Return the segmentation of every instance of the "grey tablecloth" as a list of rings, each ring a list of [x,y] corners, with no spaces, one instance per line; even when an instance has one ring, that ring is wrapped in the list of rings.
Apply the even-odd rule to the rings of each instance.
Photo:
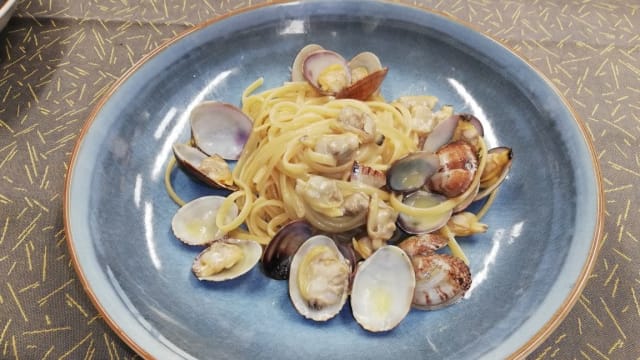
[[[141,57],[172,36],[201,21],[250,4],[246,1],[178,0],[115,1],[35,0],[19,2],[17,13],[0,36],[0,278],[5,279],[0,284],[0,359],[120,359],[137,357],[106,324],[87,297],[73,269],[65,241],[62,217],[63,182],[73,145],[92,107],[111,85]],[[437,9],[474,24],[478,29],[498,39],[539,68],[569,100],[584,121],[595,144],[604,176],[606,209],[604,241],[594,271],[576,305],[555,332],[529,358],[536,359],[640,359],[640,266],[640,225],[639,218],[640,155],[638,144],[640,133],[640,7],[639,1],[604,0],[586,1],[427,1],[416,5]]]

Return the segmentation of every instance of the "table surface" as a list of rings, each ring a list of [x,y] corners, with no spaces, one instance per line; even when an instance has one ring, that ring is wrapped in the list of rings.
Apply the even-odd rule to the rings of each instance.
[[[62,213],[64,179],[73,146],[90,111],[114,82],[141,57],[173,36],[202,21],[248,4],[252,1],[221,1],[153,0],[139,1],[86,0],[26,1],[19,2],[16,13],[0,36],[0,279],[0,341],[0,359],[134,359],[137,355],[108,327],[86,295],[74,271],[66,244]],[[472,23],[530,61],[565,95],[586,125],[597,152],[603,176],[606,203],[604,237],[597,262],[577,303],[554,333],[530,355],[530,359],[640,359],[640,265],[639,179],[640,173],[640,1],[605,0],[587,1],[507,1],[485,0],[456,1],[426,0],[415,5],[433,8]]]

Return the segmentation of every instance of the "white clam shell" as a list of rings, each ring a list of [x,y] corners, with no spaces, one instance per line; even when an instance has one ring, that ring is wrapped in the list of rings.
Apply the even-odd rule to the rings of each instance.
[[[217,213],[221,205],[225,198],[220,196],[204,196],[191,201],[186,204],[179,209],[174,216],[171,224],[174,235],[181,241],[189,245],[205,245],[221,238],[225,235],[216,225],[216,219]],[[230,213],[226,215],[230,218],[237,216],[238,208],[234,204],[231,208]]]
[[[312,53],[319,50],[324,50],[322,46],[315,44],[309,44],[304,47],[300,50],[296,56],[292,65],[291,74],[291,80],[294,82],[300,82],[305,81],[303,73],[303,65],[306,58]]]
[[[398,247],[391,245],[387,245],[380,248],[358,266],[353,282],[351,294],[351,306],[353,315],[356,320],[364,329],[375,332],[388,331],[397,326],[406,316],[410,310],[416,283],[415,274],[409,258],[405,252]]]
[[[204,101],[193,108],[190,114],[191,132],[196,146],[207,155],[217,154],[227,160],[237,160],[240,155],[252,129],[252,120],[234,105],[213,101]]]
[[[347,283],[344,289],[344,292],[337,303],[320,308],[312,308],[303,297],[298,286],[297,275],[305,255],[316,246],[326,246],[334,253],[337,259],[344,262],[350,267],[349,263],[342,254],[332,239],[324,235],[317,235],[310,238],[301,245],[292,259],[290,268],[289,285],[289,293],[291,301],[298,312],[306,318],[318,321],[326,321],[336,316],[342,309],[348,297],[348,280],[349,276],[347,276]]]
[[[377,55],[371,52],[362,52],[358,54],[351,59],[348,64],[350,69],[352,70],[359,67],[363,67],[367,69],[369,73],[383,69],[381,62]]]

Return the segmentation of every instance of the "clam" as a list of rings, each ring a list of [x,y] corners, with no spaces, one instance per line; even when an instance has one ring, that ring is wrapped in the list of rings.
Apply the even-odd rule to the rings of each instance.
[[[350,302],[354,318],[364,329],[374,332],[388,331],[394,328],[403,320],[410,310],[416,282],[415,274],[409,258],[404,251],[394,245],[385,245],[377,250],[359,265],[354,276]]]
[[[319,50],[323,50],[322,46],[315,44],[308,44],[299,51],[294,60],[291,71],[291,80],[294,82],[300,82],[305,80],[303,73],[303,64],[308,55],[314,52]]]
[[[389,69],[381,66],[379,58],[371,52],[364,52],[357,55],[349,62],[337,52],[324,49],[318,45],[312,44],[304,47],[295,58],[292,68],[292,80],[297,81],[301,76],[322,95],[334,96],[338,98],[351,98],[361,100],[365,100],[377,92]]]
[[[465,192],[472,183],[478,167],[478,158],[472,146],[464,140],[459,140],[449,143],[442,147],[436,152],[440,162],[440,167],[437,172],[429,179],[429,189],[433,191],[444,195],[451,199]]]
[[[262,252],[262,247],[256,241],[228,238],[215,241],[200,253],[195,259],[192,266],[192,271],[199,280],[210,281],[223,281],[236,278],[250,271],[259,262]]]
[[[351,73],[346,60],[338,53],[325,49],[311,52],[305,59],[303,63],[303,75],[308,82],[319,92],[324,95],[335,95],[351,84]]]
[[[348,296],[351,270],[351,264],[342,254],[332,239],[324,235],[317,235],[310,238],[302,244],[296,252],[291,262],[289,281],[289,294],[292,302],[297,311],[306,318],[317,321],[326,321],[337,315],[343,307]]]
[[[446,224],[452,213],[452,209],[447,211],[427,216],[416,217],[401,212],[398,217],[398,224],[401,229],[410,234],[419,234],[428,233],[437,230]],[[433,207],[447,200],[444,196],[426,191],[422,190],[418,190],[405,196],[402,201],[405,204],[417,208],[428,208]]]
[[[374,53],[366,51],[368,52],[362,52],[358,54],[351,59],[348,64],[352,75],[352,81],[357,81],[364,78],[373,72],[378,71],[383,69],[381,62],[377,56]]]
[[[363,184],[377,188],[383,188],[386,184],[386,177],[384,173],[371,167],[361,164],[357,161],[354,161],[352,167],[351,173],[349,177],[349,181]]]
[[[447,224],[450,231],[456,236],[468,236],[479,233],[483,233],[487,231],[488,225],[481,223],[475,213],[465,211],[453,215],[449,220]]]
[[[367,144],[375,141],[383,134],[376,134],[376,126],[374,118],[370,114],[352,106],[345,106],[340,112],[337,119],[344,129],[357,135],[362,144]]]
[[[476,200],[477,200],[476,197],[479,191],[480,185],[478,184],[473,191],[470,192],[468,196],[452,209],[454,214],[460,212],[464,210],[472,203]]]
[[[477,139],[484,136],[484,130],[482,124],[477,117],[471,114],[467,113],[463,113],[455,115],[459,118],[459,123],[456,129],[453,139],[456,140],[464,140],[471,144],[475,144]]]
[[[277,280],[283,280],[288,279],[289,275],[290,265],[292,258],[298,249],[302,244],[316,233],[315,229],[308,223],[302,220],[295,220],[281,227],[266,247],[262,259],[262,268],[266,275],[271,278]]]
[[[506,177],[509,172],[512,163],[513,153],[511,148],[505,147],[497,147],[489,150],[488,152],[487,163],[485,169],[481,175],[480,182],[480,190],[475,197],[475,201],[481,199],[487,196],[499,186]]]
[[[410,154],[394,162],[387,172],[387,181],[388,185],[392,190],[400,192],[410,192],[421,188],[436,173],[440,166],[440,161],[438,156],[432,153],[419,151]]]
[[[352,98],[362,100],[369,98],[373,94],[377,93],[388,71],[388,68],[383,67],[379,58],[374,53],[366,51],[358,54],[351,59],[348,64],[351,74],[351,81],[352,85],[344,89],[336,96],[339,98]]]
[[[444,235],[437,233],[427,233],[423,234],[411,236],[401,241],[398,245],[404,251],[411,257],[418,255],[427,255],[447,246],[449,239]]]
[[[422,146],[422,151],[435,152],[443,146],[452,141],[463,140],[471,144],[475,144],[478,137],[482,137],[484,133],[483,127],[481,123],[474,115],[465,113],[451,115],[438,123],[428,135]]]
[[[471,282],[471,275],[469,267],[461,260],[457,258],[447,254],[432,253],[427,255],[416,255],[411,258],[416,280],[416,285],[413,297],[413,306],[419,309],[426,310],[433,310],[450,305],[461,299],[465,292],[470,288]]]
[[[433,130],[429,133],[422,147],[422,150],[428,152],[433,152],[434,153],[443,146],[450,142],[453,137],[459,122],[460,116],[458,115],[452,115],[447,118],[436,125]]]
[[[213,101],[204,101],[193,108],[190,114],[191,134],[194,145],[207,155],[217,154],[225,160],[237,160],[239,157],[252,129],[252,123],[251,119],[235,106],[230,104]]]
[[[231,171],[227,163],[223,158],[216,154],[209,156],[196,148],[186,144],[179,143],[173,145],[173,152],[177,162],[183,170],[206,184],[215,188],[222,188],[235,191],[236,187],[233,182]]]
[[[350,98],[364,101],[374,94],[378,91],[388,72],[388,68],[383,68],[383,69],[372,72],[365,77],[353,83],[336,94],[336,98]]]
[[[225,198],[220,196],[204,196],[191,201],[180,208],[173,217],[171,225],[174,235],[181,241],[189,245],[206,245],[222,238],[225,234],[216,226],[216,216]],[[234,203],[226,215],[226,219],[233,219],[238,213],[238,209]]]

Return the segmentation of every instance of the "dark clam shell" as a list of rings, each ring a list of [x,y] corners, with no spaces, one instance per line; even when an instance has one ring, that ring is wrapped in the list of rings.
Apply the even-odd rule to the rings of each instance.
[[[269,277],[276,280],[286,280],[289,276],[289,270],[292,258],[302,243],[303,243],[318,232],[307,222],[302,220],[296,220],[287,224],[280,229],[266,247],[262,257],[262,267],[265,274]]]
[[[377,91],[380,87],[385,78],[389,68],[385,68],[371,73],[362,79],[348,86],[336,94],[336,98],[349,98],[363,101],[367,99]]]
[[[221,178],[217,178],[203,171],[201,167],[202,163],[207,157],[207,155],[195,147],[186,144],[178,143],[173,145],[173,151],[177,164],[189,175],[213,188],[220,188],[230,190],[235,190],[238,188],[231,183],[225,183]]]
[[[429,152],[419,151],[410,154],[394,162],[387,172],[387,184],[393,190],[399,192],[409,192],[414,191],[422,187],[438,170],[440,166],[440,161],[438,155]]]

